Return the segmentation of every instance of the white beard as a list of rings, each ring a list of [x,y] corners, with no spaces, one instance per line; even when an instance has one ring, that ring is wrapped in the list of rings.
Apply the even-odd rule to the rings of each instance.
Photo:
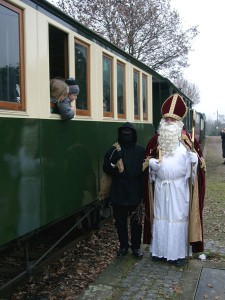
[[[162,119],[159,126],[158,133],[159,134],[158,141],[160,147],[162,152],[162,155],[169,156],[175,155],[174,154],[177,146],[181,138],[181,134],[183,126],[184,125],[182,121],[176,121],[168,123],[163,119]]]

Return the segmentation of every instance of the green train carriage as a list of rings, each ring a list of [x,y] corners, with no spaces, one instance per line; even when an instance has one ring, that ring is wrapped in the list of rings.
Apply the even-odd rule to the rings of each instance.
[[[1,140],[0,155],[0,199],[1,207],[0,248],[11,242],[32,233],[69,216],[81,214],[98,203],[99,184],[102,173],[102,165],[104,153],[117,138],[117,128],[123,123],[128,121],[133,123],[138,133],[138,143],[145,146],[157,128],[161,114],[160,107],[165,98],[174,92],[180,92],[191,110],[192,102],[168,80],[142,63],[80,24],[49,3],[43,0],[11,0],[0,0],[0,51],[1,55],[0,72],[0,136]],[[75,118],[69,121],[62,121],[59,115],[50,113],[50,103],[49,82],[52,77],[67,78],[75,76],[81,90],[77,100],[77,113]]]

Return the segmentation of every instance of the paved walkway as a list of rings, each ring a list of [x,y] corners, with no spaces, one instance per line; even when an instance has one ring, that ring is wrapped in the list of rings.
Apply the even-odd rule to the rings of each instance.
[[[149,253],[148,246],[143,247],[144,252],[144,256],[142,260],[136,260],[131,253],[122,258],[118,258],[101,273],[98,277],[78,299],[83,300],[156,300],[171,299],[194,300],[192,299],[201,300],[195,297],[202,269],[205,268],[225,269],[225,260],[221,260],[218,262],[214,262],[211,260],[202,261],[197,258],[191,258],[189,261],[188,268],[179,268],[164,262],[152,262]],[[210,252],[216,253],[224,255],[225,251],[224,247],[220,247],[218,243],[208,240],[205,244],[205,253]],[[215,298],[211,298],[206,295],[210,295],[210,283],[203,283],[205,286],[204,294],[206,298],[202,298],[202,299],[215,300],[213,299],[224,300],[225,298],[225,291],[224,294],[224,298]]]

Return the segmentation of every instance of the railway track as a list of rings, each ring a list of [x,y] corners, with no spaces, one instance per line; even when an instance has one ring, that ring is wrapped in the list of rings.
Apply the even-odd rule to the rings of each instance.
[[[35,232],[29,239],[25,240],[16,241],[0,252],[0,299],[10,299],[13,290],[15,290],[20,284],[25,283],[32,277],[40,273],[43,269],[43,268],[60,258],[64,252],[76,246],[76,244],[89,238],[95,229],[91,228],[89,219],[87,216],[91,215],[93,208],[82,217],[73,216],[52,226],[41,231]],[[100,227],[109,219],[104,217],[99,224]]]

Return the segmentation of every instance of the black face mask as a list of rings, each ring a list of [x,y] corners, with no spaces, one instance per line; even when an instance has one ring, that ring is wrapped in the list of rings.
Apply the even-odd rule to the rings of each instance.
[[[121,132],[120,137],[120,141],[121,145],[124,145],[125,147],[129,147],[134,145],[134,133],[132,132]]]

